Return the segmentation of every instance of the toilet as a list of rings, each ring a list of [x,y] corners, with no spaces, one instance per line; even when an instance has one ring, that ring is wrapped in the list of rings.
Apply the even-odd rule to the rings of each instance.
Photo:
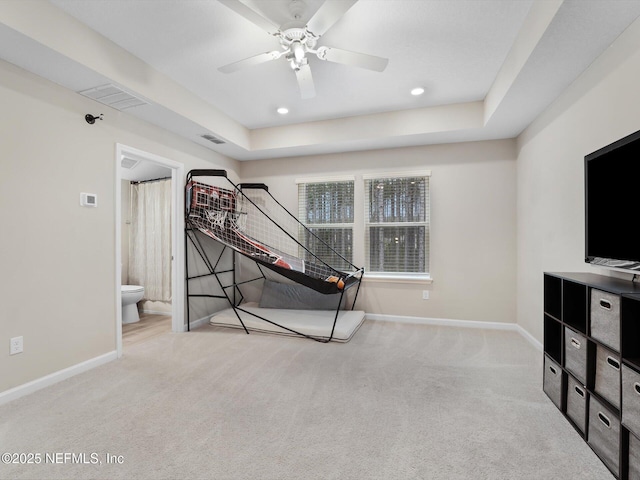
[[[144,287],[136,285],[121,285],[122,309],[122,323],[125,324],[134,323],[139,321],[139,317],[137,303],[144,297]]]

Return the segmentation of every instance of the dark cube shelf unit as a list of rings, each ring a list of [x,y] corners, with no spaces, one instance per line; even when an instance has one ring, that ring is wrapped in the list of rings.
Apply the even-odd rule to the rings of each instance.
[[[588,273],[544,273],[544,361],[543,390],[614,475],[621,480],[640,480],[640,285],[631,281]]]

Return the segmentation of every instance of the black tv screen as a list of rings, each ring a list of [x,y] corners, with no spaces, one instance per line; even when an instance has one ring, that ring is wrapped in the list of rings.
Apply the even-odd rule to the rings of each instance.
[[[640,270],[640,238],[637,233],[640,222],[640,130],[590,154],[585,157],[585,261],[591,264],[634,271]]]

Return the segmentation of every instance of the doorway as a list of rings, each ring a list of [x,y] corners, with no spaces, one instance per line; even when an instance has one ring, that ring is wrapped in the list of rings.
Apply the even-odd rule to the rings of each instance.
[[[148,172],[147,176],[157,175],[171,177],[171,273],[171,332],[184,332],[184,262],[179,260],[184,258],[184,219],[182,215],[184,208],[184,201],[182,193],[182,182],[184,178],[184,166],[178,162],[117,143],[115,168],[116,188],[115,214],[116,220],[116,253],[115,257],[116,283],[116,333],[117,353],[118,357],[122,356],[123,347],[122,334],[122,298],[121,293],[123,252],[121,240],[122,236],[122,180],[131,177],[123,172],[130,170],[132,165],[136,168],[141,167]]]

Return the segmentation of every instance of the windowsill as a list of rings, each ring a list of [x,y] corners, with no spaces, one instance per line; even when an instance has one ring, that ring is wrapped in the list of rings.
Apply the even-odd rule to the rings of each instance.
[[[365,282],[398,283],[411,284],[432,284],[433,280],[429,275],[407,275],[397,274],[375,273],[365,273],[362,280]]]

